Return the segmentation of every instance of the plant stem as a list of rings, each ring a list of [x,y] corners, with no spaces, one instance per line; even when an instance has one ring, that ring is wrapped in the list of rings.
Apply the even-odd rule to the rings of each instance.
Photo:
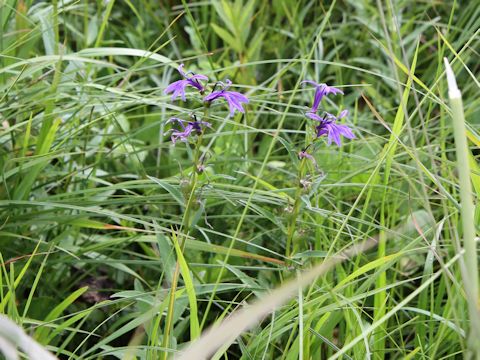
[[[195,194],[198,182],[198,163],[200,159],[201,150],[201,146],[203,139],[203,132],[198,135],[197,142],[195,146],[192,169],[190,180],[190,193],[185,208],[184,214],[179,232],[179,234],[184,233],[185,235],[181,237],[179,244],[181,251],[183,252],[185,246],[186,240],[189,235],[190,229],[190,221],[193,205],[195,202]],[[177,260],[171,286],[168,311],[165,325],[165,329],[162,343],[162,347],[166,349],[169,345],[169,338],[172,326],[175,301],[175,295],[178,283],[180,272],[180,265],[178,260]],[[162,359],[167,360],[169,352],[164,351]],[[208,116],[208,108],[204,107],[204,117]]]
[[[293,238],[295,233],[297,218],[299,214],[301,202],[302,186],[300,182],[305,174],[305,165],[307,159],[303,158],[301,161],[298,171],[298,178],[297,187],[294,198],[294,204],[291,216],[289,221],[287,230],[286,251],[286,257],[290,257],[291,254],[290,249],[292,246]],[[298,244],[293,244],[293,254],[296,249]]]

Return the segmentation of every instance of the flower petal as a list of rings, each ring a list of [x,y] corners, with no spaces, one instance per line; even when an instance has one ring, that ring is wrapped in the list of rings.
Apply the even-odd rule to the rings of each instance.
[[[344,94],[342,90],[339,89],[332,86],[329,86],[325,84],[325,95],[330,94],[335,94],[333,95],[340,94]]]
[[[205,96],[203,100],[206,101],[210,102],[218,98],[223,96],[223,92],[221,91],[213,91],[213,92],[206,96]]]
[[[305,115],[309,118],[316,121],[322,122],[323,120],[323,118],[316,114],[312,112],[307,112]]]
[[[183,62],[182,64],[180,64],[178,68],[177,69],[177,70],[182,76],[183,77],[185,78],[186,76],[184,69],[183,71],[184,66]]]
[[[186,100],[185,93],[185,88],[188,84],[187,80],[179,80],[172,83],[164,90],[164,94],[167,94],[173,92],[172,97],[172,102],[176,97],[181,96],[182,100],[184,101]]]
[[[327,125],[328,129],[328,133],[329,145],[330,145],[332,140],[339,146],[341,146],[341,141],[340,134],[336,126],[336,124],[329,124]]]
[[[325,84],[321,84],[311,80],[305,80],[301,82],[301,84],[306,83],[308,83],[316,87],[321,86],[319,85],[323,85]]]
[[[196,74],[192,76],[191,75],[191,79],[195,79],[200,80],[208,81],[208,77],[204,75],[200,74]]]
[[[353,139],[356,137],[355,135],[347,125],[336,125],[340,134],[349,139]]]
[[[349,112],[346,108],[345,110],[341,111],[337,118],[338,119],[344,118],[344,117],[348,116]]]
[[[316,89],[314,97],[314,101],[312,107],[312,112],[316,112],[317,111],[322,99],[326,93],[325,90],[326,85],[324,84],[320,84],[320,85],[316,87]]]

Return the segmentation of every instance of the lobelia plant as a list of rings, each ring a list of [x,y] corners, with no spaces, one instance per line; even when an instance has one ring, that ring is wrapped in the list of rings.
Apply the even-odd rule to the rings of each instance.
[[[196,141],[193,150],[193,169],[188,180],[184,181],[183,191],[186,202],[181,227],[178,231],[186,236],[179,236],[178,248],[175,249],[183,253],[185,242],[192,226],[192,211],[196,209],[199,202],[197,198],[197,188],[201,187],[198,176],[204,172],[205,167],[203,163],[205,156],[201,154],[202,141],[205,130],[212,127],[210,123],[204,120],[208,117],[208,113],[211,103],[217,99],[224,98],[229,106],[229,117],[233,116],[236,110],[244,114],[244,109],[242,105],[249,102],[248,98],[240,93],[228,90],[233,83],[227,79],[225,83],[219,82],[215,83],[210,94],[203,97],[202,101],[204,110],[203,119],[199,120],[195,114],[191,113],[191,122],[173,116],[166,122],[178,125],[181,129],[173,128],[171,138],[174,146],[178,141],[188,144],[196,135]],[[196,90],[202,95],[204,95],[208,84],[208,76],[183,71],[184,63],[177,67],[182,79],[169,84],[164,91],[166,95],[172,93],[171,101],[179,97],[184,101],[188,100],[186,90],[189,86]],[[177,261],[172,280],[169,298],[169,309],[174,309],[176,289],[181,270],[179,261]],[[170,335],[173,325],[173,311],[170,310],[167,315],[162,346],[168,348]],[[199,328],[198,318],[191,317],[191,339],[195,338]],[[196,300],[190,298],[192,308],[196,307]],[[171,238],[176,239],[177,235],[174,231]],[[167,359],[167,351],[162,358]],[[217,86],[222,88],[216,91]],[[184,256],[177,253],[179,257]]]
[[[316,140],[324,136],[327,136],[327,143],[329,146],[333,142],[341,147],[341,138],[342,136],[348,139],[354,139],[355,135],[347,125],[337,123],[337,121],[348,116],[348,110],[341,111],[338,116],[334,116],[333,114],[323,111],[321,116],[317,114],[322,100],[325,96],[330,95],[343,94],[343,91],[335,87],[327,85],[326,83],[318,83],[310,80],[306,80],[301,83],[307,83],[315,86],[315,92],[312,106],[305,114],[306,117],[316,122],[315,128]],[[315,143],[311,143],[298,153],[300,161],[298,172],[298,184],[294,199],[294,204],[290,216],[287,228],[286,255],[288,258],[291,254],[293,238],[295,233],[297,220],[300,210],[302,192],[308,187],[309,181],[305,180],[305,165],[307,160],[311,161],[317,170],[317,163],[314,156],[307,151],[311,148],[314,148]],[[298,244],[293,244],[293,251],[294,253]]]

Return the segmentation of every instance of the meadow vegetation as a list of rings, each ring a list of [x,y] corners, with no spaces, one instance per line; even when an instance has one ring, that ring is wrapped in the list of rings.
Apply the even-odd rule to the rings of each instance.
[[[16,359],[16,350],[33,359],[47,359],[47,352],[60,359],[168,359],[178,357],[193,359],[480,359],[480,318],[478,286],[478,236],[480,229],[480,80],[480,7],[478,1],[346,0],[210,0],[206,1],[100,0],[2,0],[0,50],[0,315],[0,349],[7,359]],[[221,326],[210,350],[188,353],[210,326]],[[446,79],[444,57],[450,63],[464,102],[456,99]]]

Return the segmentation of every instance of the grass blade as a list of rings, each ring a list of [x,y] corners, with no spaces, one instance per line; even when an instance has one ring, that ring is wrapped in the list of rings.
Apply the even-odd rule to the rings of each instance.
[[[472,197],[471,172],[469,164],[469,153],[467,142],[465,120],[461,93],[457,86],[455,77],[448,60],[444,58],[447,76],[450,103],[452,111],[453,125],[457,159],[457,166],[459,177],[459,185],[462,223],[463,231],[463,247],[465,250],[464,263],[465,261],[465,269],[463,272],[463,279],[464,287],[467,297],[470,325],[470,329],[468,345],[472,358],[480,358],[480,326],[479,279],[477,257],[477,246],[475,240],[475,226],[474,219],[475,209]]]

